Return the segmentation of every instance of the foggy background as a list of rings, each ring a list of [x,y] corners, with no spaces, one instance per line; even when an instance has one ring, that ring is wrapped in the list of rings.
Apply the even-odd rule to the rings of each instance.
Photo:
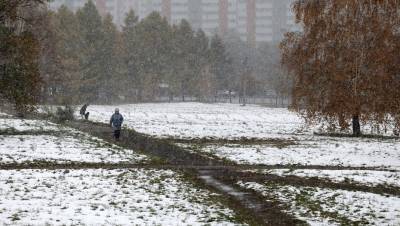
[[[97,97],[85,98],[83,94],[76,98],[72,102],[94,102],[101,103],[124,102],[163,101],[190,101],[258,103],[276,106],[286,106],[289,102],[290,78],[281,67],[279,44],[286,32],[293,31],[300,31],[300,26],[296,24],[291,7],[293,0],[92,0],[103,19],[110,16],[118,31],[122,32],[128,14],[132,9],[139,22],[148,18],[151,13],[156,12],[167,21],[172,28],[181,26],[183,21],[188,22],[194,34],[199,31],[205,32],[210,46],[214,36],[222,40],[224,52],[227,63],[221,67],[226,68],[218,75],[214,75],[215,79],[209,79],[209,89],[194,87],[200,83],[198,79],[185,85],[176,85],[171,76],[166,76],[165,70],[161,70],[154,73],[163,74],[152,80],[150,95],[143,94],[149,85],[146,81],[147,75],[138,76],[139,72],[130,72],[130,77],[136,77],[132,86],[119,87],[118,83],[113,85],[114,89],[106,88],[98,91]],[[75,13],[85,6],[88,0],[54,0],[47,5],[51,11],[56,12],[63,6]],[[55,88],[50,86],[50,95],[46,94],[48,102],[57,99]],[[188,72],[186,76],[190,80],[196,77],[195,72]],[[204,77],[205,66],[202,70],[203,74],[197,76]],[[202,61],[196,55],[194,61]],[[110,73],[109,77],[119,77]],[[169,62],[175,66],[179,63]],[[212,66],[209,67],[212,75]]]

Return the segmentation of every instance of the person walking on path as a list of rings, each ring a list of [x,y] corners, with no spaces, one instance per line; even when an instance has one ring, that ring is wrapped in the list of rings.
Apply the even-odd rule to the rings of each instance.
[[[80,110],[80,114],[82,119],[85,118],[87,121],[89,117],[89,112],[86,112],[87,108],[89,105],[87,102],[86,104],[84,104]]]
[[[124,118],[123,117],[119,112],[119,109],[117,108],[116,107],[115,112],[112,116],[110,120],[110,125],[113,129],[113,131],[114,139],[118,141],[120,137],[121,129]]]

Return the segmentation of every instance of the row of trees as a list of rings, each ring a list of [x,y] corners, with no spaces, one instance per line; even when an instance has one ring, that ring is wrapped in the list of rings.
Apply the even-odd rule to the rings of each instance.
[[[74,13],[64,6],[56,12],[48,11],[44,0],[29,1],[25,0],[14,1],[9,0],[0,2],[0,83],[0,99],[16,104],[20,111],[27,110],[39,101],[46,103],[68,103],[75,104],[87,102],[109,103],[122,97],[126,98],[125,102],[153,100],[156,96],[180,96],[183,101],[187,96],[194,97],[201,101],[213,100],[219,91],[251,96],[263,94],[266,89],[285,90],[287,82],[280,79],[279,51],[271,45],[264,45],[257,49],[251,47],[241,40],[238,35],[232,34],[226,35],[223,40],[216,35],[209,39],[202,30],[194,31],[185,19],[178,25],[170,25],[157,13],[152,13],[146,18],[140,21],[132,10],[128,15],[122,28],[118,30],[110,15],[101,17],[94,4],[90,1],[81,9]]]
[[[60,102],[90,102],[109,103],[124,96],[128,102],[135,101],[150,101],[159,96],[179,96],[183,100],[188,96],[195,97],[199,100],[207,100],[221,90],[238,92],[242,95],[246,89],[249,96],[264,93],[266,82],[279,67],[279,52],[269,46],[265,46],[259,50],[250,47],[234,35],[227,36],[223,41],[217,34],[210,39],[202,30],[194,31],[188,22],[184,20],[178,25],[171,25],[156,12],[140,21],[133,11],[129,12],[121,29],[117,28],[109,15],[102,17],[90,0],[84,7],[75,13],[70,11],[67,7],[62,7],[56,12],[46,12],[42,23],[37,30],[44,32],[41,71],[46,83],[46,89],[43,95],[47,101]],[[274,59],[270,59],[270,54],[274,54]]]
[[[396,0],[366,1],[351,0],[343,1],[336,0],[314,1],[303,1],[297,0],[294,5],[294,10],[298,21],[304,25],[304,31],[297,33],[288,33],[282,44],[283,56],[283,64],[294,74],[293,107],[308,119],[320,121],[325,120],[339,124],[341,128],[347,128],[352,120],[353,132],[356,136],[360,134],[360,121],[382,124],[395,122],[395,128],[400,129],[400,13],[400,1]]]

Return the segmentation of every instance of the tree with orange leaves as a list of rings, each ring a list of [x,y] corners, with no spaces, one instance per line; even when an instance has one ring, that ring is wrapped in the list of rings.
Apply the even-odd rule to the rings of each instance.
[[[349,127],[348,121],[352,120],[353,135],[361,135],[360,122],[372,122],[380,124],[394,123],[395,127],[399,129],[400,123],[400,0],[298,0],[292,5],[298,21],[304,28],[303,32],[287,33],[281,44],[282,52],[282,62],[292,73],[294,77],[293,96],[293,107],[307,119],[321,121],[338,122],[342,128]]]

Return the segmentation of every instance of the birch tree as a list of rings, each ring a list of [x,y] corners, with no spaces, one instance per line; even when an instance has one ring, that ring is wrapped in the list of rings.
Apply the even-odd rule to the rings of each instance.
[[[398,129],[400,125],[400,76],[399,72],[400,22],[400,0],[371,0],[367,1],[351,0],[297,0],[293,6],[297,22],[304,26],[303,32],[293,33],[288,33],[281,44],[282,52],[282,63],[294,74],[293,101],[293,107],[307,119],[320,121],[327,120],[332,123],[338,122],[343,129],[349,126],[348,122],[352,121],[353,135],[360,135],[360,123],[365,122],[388,123],[393,122]]]

